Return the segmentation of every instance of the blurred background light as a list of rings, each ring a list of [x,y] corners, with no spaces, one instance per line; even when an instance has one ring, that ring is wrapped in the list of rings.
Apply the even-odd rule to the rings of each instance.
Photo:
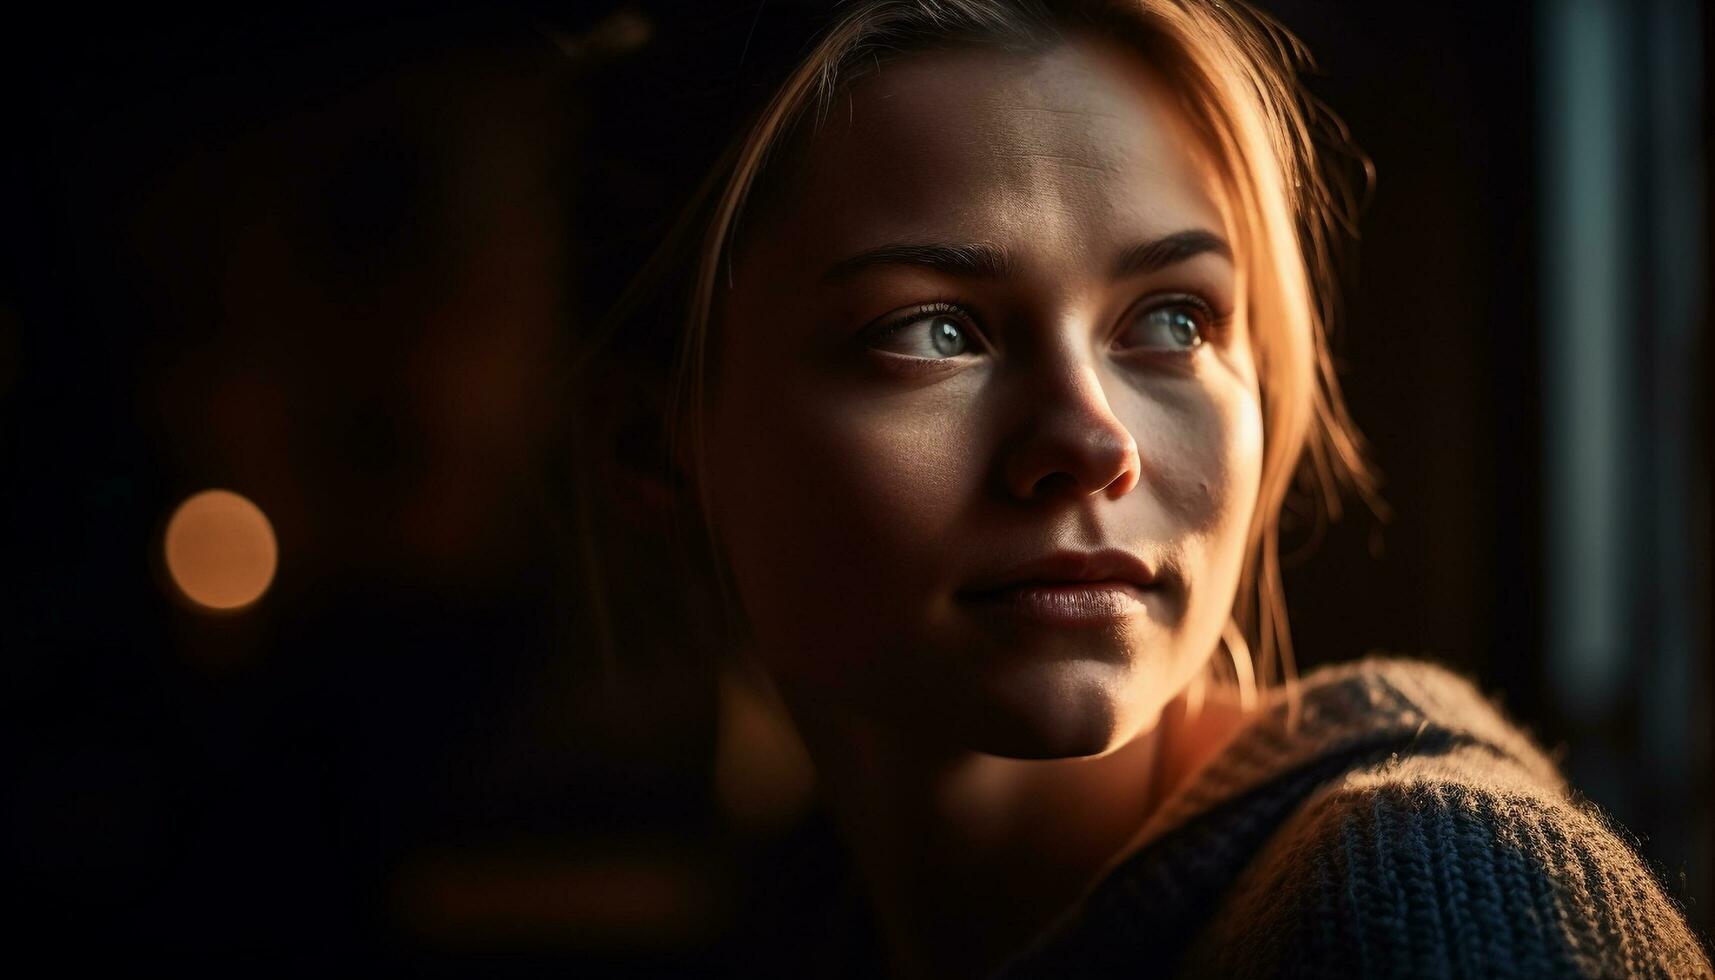
[[[265,514],[251,501],[231,491],[216,489],[199,492],[182,502],[169,521],[164,536],[164,558],[172,580],[183,595],[198,606],[212,610],[236,610],[254,603],[268,589],[277,568],[278,550],[273,530]]]
[[[1622,824],[1648,835],[1653,856],[1678,876],[1692,902],[1710,895],[1708,597],[1711,584],[1708,543],[1707,339],[1705,35],[1707,12],[1692,0],[1546,0],[1538,6],[1541,343],[1544,550],[1543,687],[1554,692],[1571,782]]]

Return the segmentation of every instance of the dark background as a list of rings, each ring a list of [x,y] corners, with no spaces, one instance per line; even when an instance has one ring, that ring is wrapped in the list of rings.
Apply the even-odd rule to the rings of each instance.
[[[736,686],[658,664],[614,676],[573,603],[579,530],[563,499],[568,434],[561,370],[574,338],[613,289],[614,241],[649,239],[678,180],[669,131],[628,130],[622,153],[604,133],[629,111],[623,79],[675,29],[669,4],[640,2],[207,16],[175,11],[39,13],[9,29],[0,322],[0,458],[5,462],[0,633],[12,776],[3,842],[20,937],[66,957],[520,975],[576,968],[627,975],[688,968],[772,914],[746,869],[781,866],[806,777],[768,718]],[[1553,625],[1569,598],[1553,585],[1552,513],[1580,490],[1553,476],[1550,434],[1563,425],[1543,381],[1556,332],[1551,209],[1554,80],[1544,51],[1564,4],[1454,2],[1422,8],[1289,0],[1268,5],[1318,56],[1312,88],[1343,117],[1378,169],[1336,343],[1352,410],[1386,479],[1387,521],[1355,508],[1323,535],[1298,534],[1287,582],[1301,666],[1383,651],[1436,657],[1473,676],[1560,756],[1589,798],[1626,824],[1706,936],[1711,918],[1708,420],[1707,9],[1675,4],[1698,52],[1683,90],[1634,87],[1617,94],[1620,114],[1698,133],[1676,186],[1660,182],[1648,138],[1613,193],[1639,214],[1694,221],[1699,253],[1666,248],[1657,221],[1639,220],[1612,252],[1628,283],[1626,392],[1668,391],[1661,413],[1616,421],[1629,452],[1624,561],[1606,570],[1630,617],[1602,698],[1569,691]],[[279,577],[256,606],[213,616],[177,599],[159,560],[162,525],[181,499],[210,486],[242,492],[268,514],[280,541]],[[1669,286],[1694,293],[1691,354],[1656,340]],[[1655,65],[1663,38],[1640,29],[1613,42],[1635,64]]]

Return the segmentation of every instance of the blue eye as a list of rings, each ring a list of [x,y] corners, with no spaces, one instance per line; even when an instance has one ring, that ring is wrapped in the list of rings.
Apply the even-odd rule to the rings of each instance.
[[[1210,312],[1205,304],[1190,298],[1181,298],[1145,309],[1132,320],[1121,332],[1115,343],[1116,347],[1127,350],[1186,351],[1194,350],[1206,342],[1211,318]]]
[[[968,352],[974,347],[971,331],[958,317],[941,313],[914,318],[889,331],[874,343],[876,349],[898,354],[926,359],[949,359]]]

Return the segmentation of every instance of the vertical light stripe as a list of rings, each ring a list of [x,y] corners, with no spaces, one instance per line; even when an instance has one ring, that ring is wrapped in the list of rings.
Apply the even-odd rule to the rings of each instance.
[[[1644,185],[1651,220],[1650,269],[1657,310],[1649,385],[1650,432],[1655,448],[1649,482],[1653,503],[1651,602],[1655,659],[1642,695],[1647,709],[1640,714],[1642,755],[1649,760],[1651,807],[1660,817],[1655,836],[1660,857],[1685,875],[1690,899],[1706,905],[1711,894],[1709,841],[1710,746],[1707,611],[1710,582],[1708,509],[1709,433],[1704,432],[1701,410],[1708,395],[1704,356],[1709,342],[1706,297],[1708,203],[1705,192],[1703,12],[1696,0],[1652,0],[1647,9],[1649,141]]]
[[[1633,349],[1645,325],[1632,312],[1629,275],[1633,229],[1629,217],[1631,115],[1623,107],[1629,64],[1627,14],[1617,0],[1546,0],[1540,5],[1541,81],[1542,349],[1545,459],[1544,476],[1546,591],[1545,627],[1550,673],[1567,708],[1591,716],[1606,713],[1621,692],[1628,627],[1628,555],[1623,538],[1631,504],[1626,491],[1632,464],[1626,436]]]
[[[1703,151],[1703,95],[1700,9],[1693,0],[1653,0],[1648,9],[1650,137],[1646,181],[1652,229],[1651,270],[1657,315],[1653,318],[1654,354],[1649,380],[1652,435],[1656,449],[1650,484],[1655,499],[1653,537],[1656,668],[1647,700],[1658,709],[1644,713],[1645,739],[1654,760],[1670,772],[1692,767],[1708,726],[1697,706],[1707,688],[1702,614],[1708,591],[1706,506],[1707,445],[1696,413],[1706,394],[1702,347],[1705,324]]]

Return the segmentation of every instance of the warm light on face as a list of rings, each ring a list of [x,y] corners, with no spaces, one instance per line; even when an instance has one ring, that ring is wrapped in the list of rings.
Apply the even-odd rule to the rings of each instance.
[[[255,602],[268,589],[277,568],[278,548],[270,521],[254,503],[235,493],[219,489],[200,492],[183,501],[168,523],[164,537],[164,557],[170,576],[182,594],[196,605],[213,610],[235,610]]]
[[[1167,85],[1125,50],[1079,38],[1040,50],[932,49],[895,60],[856,84],[834,120],[804,145],[789,203],[740,246],[734,274],[719,294],[721,328],[705,420],[707,504],[754,648],[784,697],[969,749],[1018,758],[1062,758],[1107,753],[1144,731],[1207,664],[1234,609],[1262,459],[1262,411],[1249,334],[1244,250],[1219,178]]]

